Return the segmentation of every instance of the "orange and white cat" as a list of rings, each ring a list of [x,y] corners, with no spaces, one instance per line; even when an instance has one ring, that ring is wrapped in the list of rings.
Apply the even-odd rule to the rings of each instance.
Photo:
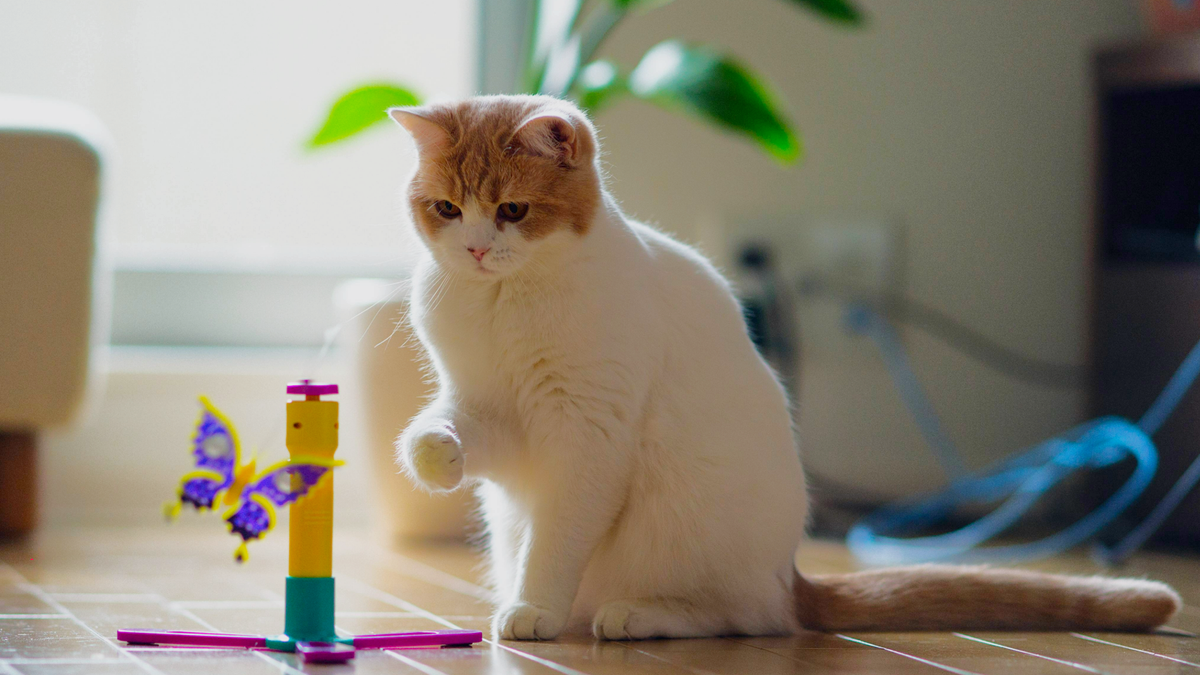
[[[398,462],[415,481],[433,491],[473,485],[482,499],[493,579],[499,605],[492,627],[499,638],[553,639],[565,630],[587,629],[606,639],[790,633],[800,630],[1017,628],[1038,629],[1149,630],[1167,621],[1180,607],[1179,595],[1161,583],[1143,580],[1070,577],[974,567],[924,566],[828,576],[801,576],[792,564],[807,521],[805,483],[784,391],[749,339],[737,301],[725,279],[697,251],[625,216],[604,187],[596,132],[584,114],[569,103],[545,97],[499,96],[388,111],[416,140],[420,161],[407,191],[414,224],[426,249],[415,272],[410,319],[436,374],[438,394],[397,439]]]

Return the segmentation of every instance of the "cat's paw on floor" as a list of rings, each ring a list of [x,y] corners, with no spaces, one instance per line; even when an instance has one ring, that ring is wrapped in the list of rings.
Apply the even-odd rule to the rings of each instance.
[[[443,427],[433,427],[414,434],[405,449],[411,469],[416,478],[432,490],[452,490],[462,481],[463,475],[464,459],[458,439],[448,430]]]
[[[562,632],[566,622],[565,617],[551,611],[523,602],[517,602],[500,608],[493,620],[493,633],[503,639],[528,640],[550,640],[555,638]]]
[[[599,608],[593,620],[593,633],[598,639],[615,640],[635,640],[665,637],[690,637],[701,634],[687,619],[683,613],[673,608],[658,603],[632,600],[619,600],[606,603]]]

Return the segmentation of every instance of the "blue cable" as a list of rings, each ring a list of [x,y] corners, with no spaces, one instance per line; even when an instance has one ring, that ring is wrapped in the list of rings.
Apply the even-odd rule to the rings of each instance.
[[[1200,481],[1200,456],[1197,456],[1160,502],[1142,522],[1114,546],[1108,547],[1098,543],[1093,553],[1101,560],[1109,564],[1117,564],[1125,560],[1148,540]],[[1151,436],[1158,430],[1174,410],[1200,374],[1200,341],[1192,349],[1159,396],[1138,422],[1138,427]]]
[[[976,473],[966,473],[960,455],[944,432],[908,361],[903,346],[891,325],[869,306],[855,303],[848,308],[846,319],[849,330],[870,336],[880,349],[900,395],[952,482],[939,493],[882,507],[856,523],[847,536],[847,545],[857,558],[870,565],[890,565],[940,561],[973,562],[1017,562],[1053,556],[1092,538],[1143,494],[1157,470],[1157,451],[1150,437],[1171,414],[1200,374],[1200,342],[1194,347],[1156,401],[1136,425],[1119,417],[1105,417],[1079,426]],[[1014,526],[1049,489],[1076,471],[1113,465],[1127,457],[1133,457],[1137,467],[1123,485],[1098,508],[1063,530],[1035,542],[984,548],[980,546]],[[1109,563],[1120,562],[1140,547],[1200,480],[1200,458],[1197,458],[1151,515],[1113,548],[1097,548],[1098,558]],[[1000,501],[1000,505],[985,516],[960,529],[942,535],[906,538],[898,536],[944,522],[958,507]]]
[[[964,478],[968,472],[951,440],[946,435],[921,386],[913,374],[907,355],[890,324],[878,320],[878,316],[865,307],[857,306],[847,311],[846,322],[851,331],[862,333],[878,334],[877,345],[883,353],[884,361],[904,401],[950,479],[957,480]]]

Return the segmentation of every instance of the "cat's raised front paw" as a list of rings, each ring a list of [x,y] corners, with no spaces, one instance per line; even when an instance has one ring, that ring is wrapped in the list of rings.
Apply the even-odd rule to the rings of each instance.
[[[463,477],[464,459],[458,439],[447,429],[441,426],[428,428],[410,435],[406,433],[401,439],[401,451],[404,455],[403,460],[413,476],[431,490],[451,490],[458,486]]]
[[[545,609],[523,602],[518,602],[500,608],[493,620],[493,633],[503,639],[528,640],[552,640],[562,632],[566,622],[564,617]]]

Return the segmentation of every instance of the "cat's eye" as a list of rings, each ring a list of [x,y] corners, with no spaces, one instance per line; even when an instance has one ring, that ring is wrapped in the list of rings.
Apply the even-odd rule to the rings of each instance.
[[[454,219],[461,216],[461,209],[449,201],[445,200],[441,200],[435,203],[435,207],[440,217],[447,219]]]
[[[517,222],[524,218],[528,211],[528,204],[520,204],[513,202],[507,202],[499,205],[497,209],[497,218],[504,221],[513,222]]]

